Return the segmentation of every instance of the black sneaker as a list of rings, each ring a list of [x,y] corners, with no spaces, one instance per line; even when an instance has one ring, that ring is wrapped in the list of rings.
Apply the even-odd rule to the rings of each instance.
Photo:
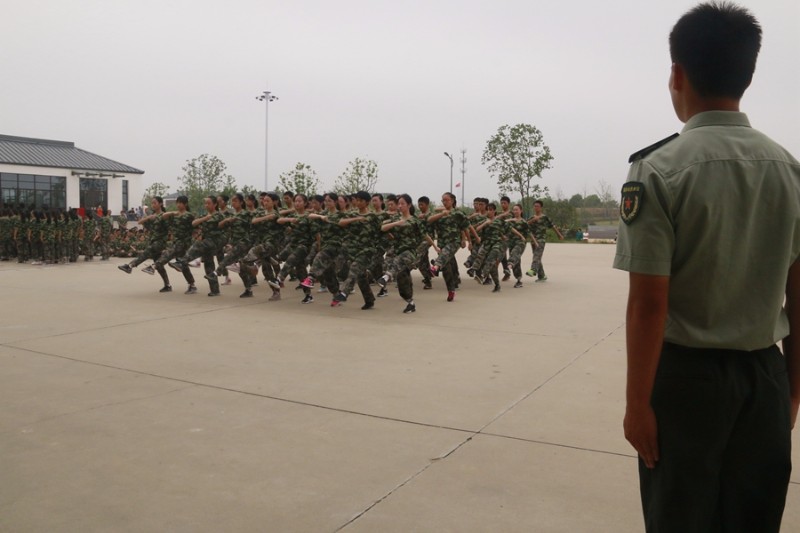
[[[378,291],[377,297],[381,298],[387,296],[388,296],[388,292],[384,286],[382,286],[382,287],[379,292]]]
[[[502,281],[507,281],[509,280],[511,276],[511,272],[508,270],[504,270],[504,275],[502,279]]]
[[[252,290],[248,289],[246,289],[240,296],[240,298],[248,298],[253,297],[253,293]]]
[[[149,265],[145,267],[140,270],[145,273],[150,275],[154,275],[155,274],[155,270],[153,266],[154,265]]]
[[[408,303],[406,307],[403,311],[403,313],[412,313],[416,311],[416,307],[414,303]]]
[[[499,284],[495,285],[492,291],[494,293],[500,292],[501,290],[501,288]]]
[[[423,288],[424,290],[428,290],[432,289],[432,285],[430,281],[429,280],[425,280],[424,282],[423,280]]]
[[[312,295],[307,293],[301,302],[303,304],[308,304],[313,303],[314,299]]]
[[[382,289],[382,290],[385,289],[386,285],[387,285],[388,281],[383,275],[382,277],[378,278],[377,282],[378,284]]]
[[[172,292],[172,287],[168,285],[166,286],[159,290],[160,293],[165,293]]]
[[[368,310],[374,308],[374,301],[372,301],[364,304],[361,308],[363,310]]]
[[[204,275],[204,278],[210,281],[216,281],[218,278],[216,272],[211,272]]]
[[[127,273],[130,274],[132,273],[132,267],[128,264],[124,264],[122,265],[118,265],[118,269],[122,270],[122,271]]]
[[[483,281],[483,285],[489,285],[493,284],[491,277],[486,277]]]
[[[177,271],[182,272],[184,264],[179,261],[175,260],[177,261],[169,262],[168,265],[170,267]]]
[[[517,280],[513,287],[516,288],[522,288],[523,286],[523,284],[521,280]]]
[[[466,270],[468,276],[472,278],[473,277],[475,276],[475,269],[474,269],[470,267],[467,271]]]
[[[339,302],[344,302],[347,300],[347,296],[344,292],[339,292],[334,296],[333,300]]]
[[[197,288],[194,286],[189,286],[187,290],[186,290],[184,294],[193,294],[197,293]]]
[[[220,295],[220,292],[218,291],[211,291],[213,292],[209,292],[208,295],[210,297],[215,297]]]

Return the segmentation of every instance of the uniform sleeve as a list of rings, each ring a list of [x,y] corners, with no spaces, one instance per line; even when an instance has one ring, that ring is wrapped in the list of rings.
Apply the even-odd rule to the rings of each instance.
[[[640,182],[644,188],[638,213],[627,224],[620,220],[619,224],[616,254],[613,264],[614,268],[630,272],[651,275],[669,276],[675,244],[675,233],[669,207],[672,203],[671,196],[662,178],[650,164],[645,161],[634,163],[629,173],[628,182]]]

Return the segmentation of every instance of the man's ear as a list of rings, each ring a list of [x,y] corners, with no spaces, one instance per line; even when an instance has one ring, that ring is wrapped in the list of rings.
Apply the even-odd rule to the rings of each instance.
[[[672,63],[671,67],[670,86],[670,90],[674,91],[679,92],[683,90],[686,82],[686,75],[684,70],[681,65],[676,63]]]

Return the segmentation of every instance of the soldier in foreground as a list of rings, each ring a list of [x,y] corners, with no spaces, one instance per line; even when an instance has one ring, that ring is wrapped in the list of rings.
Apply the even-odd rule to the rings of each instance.
[[[627,402],[624,423],[625,436],[638,453],[641,495],[647,531],[711,532],[779,532],[791,469],[790,440],[800,401],[800,256],[800,163],[768,137],[750,127],[747,116],[739,111],[740,99],[752,80],[761,41],[761,26],[747,10],[729,3],[708,3],[693,8],[676,23],[669,37],[671,64],[669,88],[675,113],[685,125],[682,131],[631,156],[632,166],[622,192],[620,228],[614,267],[630,272],[627,317]],[[783,354],[775,344],[783,339]]]

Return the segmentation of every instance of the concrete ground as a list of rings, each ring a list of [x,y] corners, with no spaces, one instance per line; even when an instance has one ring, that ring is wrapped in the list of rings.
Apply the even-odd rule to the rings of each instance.
[[[361,311],[357,293],[342,308],[332,309],[321,293],[313,305],[300,305],[300,293],[288,288],[281,302],[266,302],[269,290],[263,281],[253,299],[242,300],[239,278],[217,298],[208,298],[201,270],[194,270],[201,292],[187,297],[181,276],[170,270],[175,292],[159,295],[160,281],[137,270],[130,276],[115,268],[122,260],[42,267],[0,262],[0,532],[114,531],[509,532],[641,532],[636,458],[622,435],[626,274],[611,269],[613,245],[551,244],[544,255],[550,280],[515,289],[507,281],[498,295],[466,278],[454,302],[447,303],[441,278],[432,291],[423,291],[416,277],[418,312],[406,316],[395,288],[370,311]],[[800,474],[794,473],[786,509],[784,531],[800,531]]]

